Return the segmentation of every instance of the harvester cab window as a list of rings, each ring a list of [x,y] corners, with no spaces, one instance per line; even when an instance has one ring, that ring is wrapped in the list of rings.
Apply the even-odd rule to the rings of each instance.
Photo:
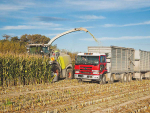
[[[49,53],[48,47],[42,47],[42,51],[45,53]]]

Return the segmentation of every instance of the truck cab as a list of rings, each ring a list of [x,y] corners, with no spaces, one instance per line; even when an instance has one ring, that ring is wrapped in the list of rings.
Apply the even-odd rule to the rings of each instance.
[[[100,82],[106,82],[106,78],[104,74],[108,73],[107,72],[106,63],[106,56],[105,54],[93,53],[78,53],[75,64],[75,72],[74,77],[79,80],[82,80],[87,79],[91,81],[94,80]]]

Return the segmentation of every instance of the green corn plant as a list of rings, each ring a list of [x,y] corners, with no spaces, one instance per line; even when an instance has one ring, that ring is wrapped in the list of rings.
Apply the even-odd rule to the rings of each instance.
[[[30,85],[43,83],[47,83],[51,81],[51,73],[50,68],[51,68],[49,64],[49,59],[45,57],[43,58],[39,56],[35,56],[31,55],[32,56],[27,55],[7,54],[9,53],[4,54],[0,53],[0,85],[2,86],[6,86],[21,85]]]

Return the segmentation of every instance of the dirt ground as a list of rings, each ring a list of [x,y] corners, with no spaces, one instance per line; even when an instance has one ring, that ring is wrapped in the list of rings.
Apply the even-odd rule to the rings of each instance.
[[[131,82],[126,83],[116,82],[112,84],[103,84],[103,85],[96,83],[88,82],[84,82],[78,83],[78,81],[74,79],[72,80],[61,80],[61,81],[49,84],[32,85],[24,86],[16,86],[4,88],[5,87],[0,87],[0,112],[33,112],[56,113],[64,112],[75,113],[114,113],[135,112],[150,112],[150,80],[137,81],[135,80]]]

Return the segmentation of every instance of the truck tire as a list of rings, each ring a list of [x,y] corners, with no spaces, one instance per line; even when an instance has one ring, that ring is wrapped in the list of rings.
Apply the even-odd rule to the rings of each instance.
[[[114,82],[114,78],[113,73],[110,77],[110,79],[109,83],[112,84]]]
[[[124,74],[123,77],[122,82],[124,82],[124,83],[128,81],[127,78],[127,74]]]
[[[78,83],[82,83],[82,79],[77,79]]]
[[[51,71],[55,73],[57,73],[58,79],[59,81],[60,77],[60,70],[58,66],[54,64],[55,65],[52,65]]]
[[[73,70],[71,69],[67,69],[66,75],[66,79],[73,79]]]
[[[101,81],[98,82],[101,84],[106,84],[106,77],[107,76],[103,75]]]

